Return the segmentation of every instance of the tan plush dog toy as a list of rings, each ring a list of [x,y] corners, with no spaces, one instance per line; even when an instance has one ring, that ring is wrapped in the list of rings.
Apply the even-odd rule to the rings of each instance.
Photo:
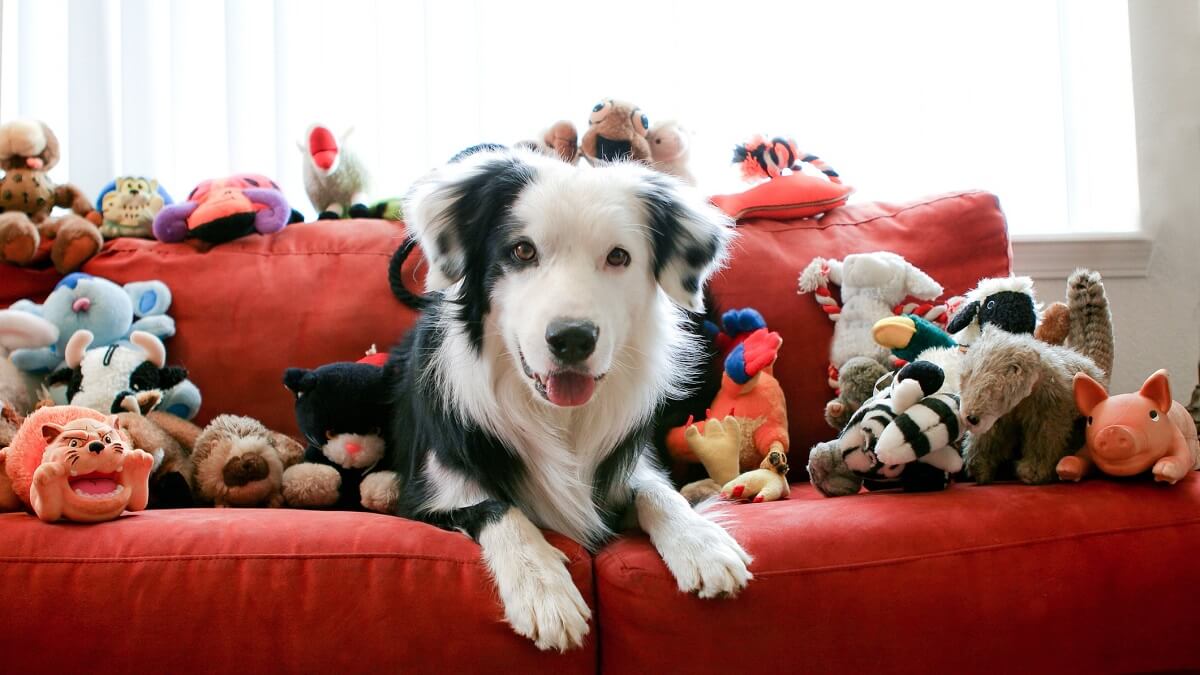
[[[0,126],[0,167],[5,173],[0,179],[0,261],[16,265],[26,265],[34,259],[42,237],[55,240],[51,252],[51,260],[58,271],[65,274],[74,271],[99,251],[104,241],[96,224],[101,220],[89,201],[77,187],[67,184],[56,186],[47,174],[60,159],[60,146],[57,138],[46,124],[36,121],[13,121]],[[75,213],[52,219],[50,214],[55,207],[69,208]]]

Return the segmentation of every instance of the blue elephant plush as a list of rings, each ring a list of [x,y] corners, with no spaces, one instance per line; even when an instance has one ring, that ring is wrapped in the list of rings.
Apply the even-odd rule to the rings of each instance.
[[[79,330],[89,330],[94,337],[92,348],[129,343],[129,336],[135,331],[142,331],[164,340],[175,334],[175,322],[167,313],[172,300],[171,292],[165,284],[157,280],[133,282],[122,286],[103,278],[83,273],[72,273],[61,279],[42,305],[23,299],[11,305],[11,309],[38,315],[59,328],[59,340],[53,345],[36,349],[19,349],[12,352],[11,360],[18,368],[29,373],[48,374],[64,366],[64,354],[68,340]],[[200,405],[200,392],[190,380],[185,380],[166,392],[160,408],[185,419],[195,417]],[[58,388],[50,388],[56,402],[65,403],[65,392]]]

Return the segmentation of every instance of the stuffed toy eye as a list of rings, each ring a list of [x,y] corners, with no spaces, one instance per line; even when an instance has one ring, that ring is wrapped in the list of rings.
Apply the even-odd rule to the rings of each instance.
[[[996,301],[994,300],[989,300],[986,305],[986,309],[988,310],[992,310],[994,309],[996,305]]]
[[[69,447],[74,448],[78,447],[78,441],[74,439],[70,439],[72,440],[69,440]]]
[[[1155,410],[1151,410],[1149,413],[1150,420],[1157,421],[1159,417],[1159,413]]]
[[[598,112],[603,109],[604,105],[605,105],[604,102],[599,102],[593,107],[592,111],[593,113]]]
[[[595,124],[599,122],[603,119],[604,115],[601,114],[609,107],[609,101],[600,101],[593,107],[592,112],[589,118],[589,125]]]

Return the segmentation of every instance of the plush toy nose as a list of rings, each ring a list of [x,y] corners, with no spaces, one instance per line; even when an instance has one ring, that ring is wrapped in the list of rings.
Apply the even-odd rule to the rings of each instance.
[[[1129,427],[1117,425],[1105,428],[1098,433],[1095,440],[1096,449],[1107,458],[1114,459],[1122,459],[1130,457],[1135,454],[1138,446],[1136,437]]]
[[[105,446],[102,442],[94,441],[88,444],[88,449],[90,452],[98,454],[102,452]]]
[[[349,455],[353,456],[359,453],[362,449],[361,444],[355,443],[346,443],[344,446],[346,451]]]
[[[75,300],[72,305],[72,310],[76,312],[86,312],[90,308],[91,300],[86,297],[80,297]]]
[[[32,169],[39,170],[44,166],[44,161],[39,157],[27,157],[26,162],[27,166]]]
[[[269,472],[268,466],[264,458],[257,454],[247,454],[229,459],[224,466],[222,472],[224,481],[228,486],[237,487],[265,478]]]

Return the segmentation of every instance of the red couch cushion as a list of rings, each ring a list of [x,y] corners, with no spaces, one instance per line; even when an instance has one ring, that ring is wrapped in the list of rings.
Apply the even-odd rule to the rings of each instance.
[[[608,673],[777,671],[794,672],[1145,672],[1200,669],[1193,615],[1200,593],[1192,575],[1200,553],[1200,475],[1173,486],[1100,480],[1042,487],[958,485],[941,494],[876,493],[825,499],[808,486],[796,486],[789,501],[731,507],[735,535],[753,556],[754,580],[736,600],[708,601],[682,594],[645,536],[625,538],[608,547],[595,559],[603,668]]]
[[[735,242],[733,256],[727,268],[714,279],[713,290],[722,309],[750,306],[760,309],[770,327],[782,335],[784,343],[774,371],[787,396],[792,467],[804,467],[810,446],[837,435],[823,420],[824,403],[834,394],[826,382],[833,325],[813,297],[797,295],[798,274],[815,256],[840,259],[849,254],[887,250],[898,253],[940,282],[946,290],[945,297],[965,293],[983,277],[1008,275],[1011,270],[1011,255],[1004,217],[994,196],[983,192],[966,192],[938,196],[903,204],[866,203],[836,209],[820,219],[788,221],[750,220],[739,223],[740,236]]]
[[[506,623],[478,548],[464,535],[389,516],[362,513],[235,509],[142,511],[99,526],[48,525],[24,513],[0,515],[0,595],[4,600],[0,637],[5,672],[14,673],[295,673],[408,672],[428,664],[440,664],[442,672],[595,672],[595,630],[584,648],[562,655],[538,651],[532,642],[513,633]],[[569,556],[569,572],[594,609],[591,558],[576,544],[551,534],[551,540]]]
[[[204,400],[198,420],[202,423],[223,412],[248,415],[277,430],[297,435],[292,396],[281,384],[286,367],[312,368],[329,362],[358,360],[372,344],[386,352],[414,322],[416,317],[393,297],[387,285],[387,265],[405,234],[401,224],[379,220],[355,221],[325,221],[290,226],[270,236],[249,236],[213,247],[197,242],[170,244],[140,239],[121,239],[108,243],[101,253],[85,266],[84,271],[122,283],[142,279],[160,279],[173,291],[171,314],[176,320],[176,336],[167,341],[168,362],[186,365]],[[420,260],[420,255],[410,257],[408,269],[411,273]]]

